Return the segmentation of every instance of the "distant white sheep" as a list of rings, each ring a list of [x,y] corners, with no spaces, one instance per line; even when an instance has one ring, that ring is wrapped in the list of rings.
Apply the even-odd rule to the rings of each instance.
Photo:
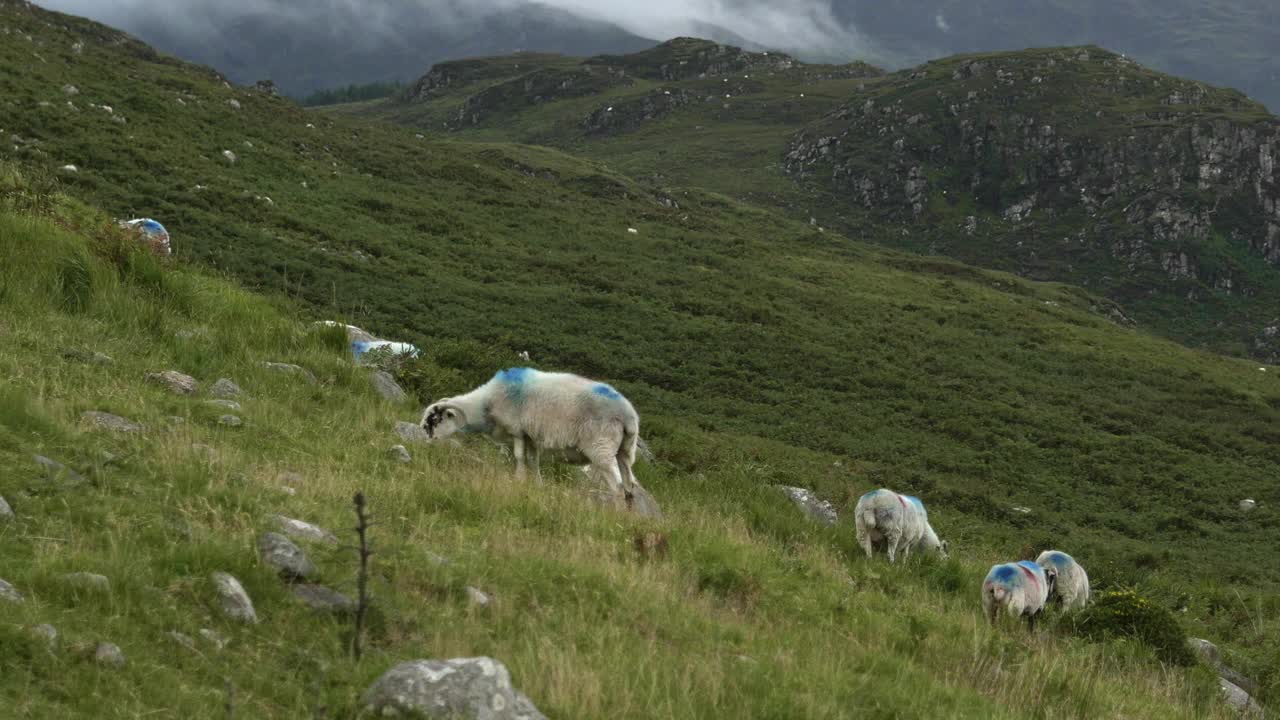
[[[1056,571],[1054,598],[1060,608],[1071,610],[1083,607],[1088,602],[1090,595],[1090,586],[1087,574],[1082,566],[1070,555],[1056,550],[1048,550],[1041,553],[1036,560],[1037,564],[1047,569],[1051,568]]]
[[[639,433],[639,417],[630,402],[610,385],[567,373],[547,373],[528,368],[513,368],[498,372],[492,379],[469,393],[435,402],[424,411],[421,424],[431,439],[442,439],[458,432],[483,432],[502,444],[510,442],[515,458],[517,479],[524,479],[526,456],[534,471],[535,479],[540,480],[539,452],[543,449],[557,451],[567,461],[579,464],[588,463],[594,475],[606,481],[613,490],[629,497],[637,484],[632,471]]]
[[[894,563],[898,550],[906,560],[913,548],[922,552],[935,552],[946,558],[948,546],[945,542],[941,542],[929,523],[923,503],[917,497],[902,495],[884,488],[865,493],[859,500],[855,509],[855,525],[857,540],[868,556],[872,557],[874,544],[884,540],[889,561]]]
[[[1026,616],[1029,629],[1034,630],[1035,620],[1044,609],[1048,599],[1054,590],[1057,572],[1053,567],[1046,568],[1030,561],[993,565],[982,585],[982,603],[985,614],[994,627],[999,611],[1003,608],[1012,617]]]

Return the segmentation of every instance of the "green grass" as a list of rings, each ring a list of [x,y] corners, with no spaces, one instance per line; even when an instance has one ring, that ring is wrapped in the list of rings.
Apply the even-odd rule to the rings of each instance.
[[[599,163],[545,148],[418,137],[410,130],[306,112],[287,101],[224,86],[212,73],[157,56],[98,27],[4,5],[0,18],[34,38],[0,42],[5,132],[22,138],[0,173],[3,328],[0,459],[15,470],[0,485],[24,519],[0,529],[5,578],[35,597],[5,629],[4,643],[30,647],[14,627],[52,619],[80,643],[106,631],[141,661],[130,676],[103,675],[66,657],[5,668],[0,690],[48,717],[110,697],[129,717],[185,691],[182,709],[216,702],[228,672],[271,716],[305,712],[317,681],[338,708],[395,658],[495,652],[553,717],[642,716],[651,705],[697,714],[840,715],[839,708],[916,715],[928,701],[956,716],[1023,715],[1039,707],[1052,716],[1198,716],[1212,693],[1208,678],[1159,671],[1142,649],[990,634],[979,628],[975,589],[989,563],[1055,544],[1082,560],[1101,588],[1134,586],[1175,613],[1185,630],[1221,643],[1232,666],[1274,685],[1280,568],[1258,559],[1279,540],[1280,387],[1276,369],[1188,349],[1106,320],[1107,302],[1080,289],[879,248],[705,191],[639,182]],[[497,454],[482,446],[422,451],[409,469],[384,459],[394,419],[413,420],[416,408],[379,406],[331,337],[303,333],[299,319],[341,318],[426,348],[485,347],[488,352],[441,354],[437,378],[482,375],[527,349],[537,365],[610,380],[634,401],[661,461],[638,472],[671,514],[671,561],[638,568],[625,549],[644,522],[586,513],[567,473],[548,491],[508,485]],[[339,665],[339,628],[305,616],[252,558],[262,515],[283,509],[337,529],[350,523],[347,499],[363,486],[383,516],[386,612],[400,619],[378,631],[383,663]],[[852,556],[852,531],[812,529],[768,485],[806,485],[848,511],[861,493],[881,484],[921,495],[961,560],[937,569],[890,571]],[[240,574],[282,624],[238,636],[245,654],[182,673],[162,632],[214,623],[206,575],[220,565]],[[173,366],[207,383],[226,375],[246,387],[246,429],[219,428],[206,408],[143,383],[144,374]],[[156,216],[174,233],[176,270],[120,252],[103,216]],[[121,603],[87,616],[56,586],[59,571],[91,565],[119,574]],[[87,470],[92,490],[44,494],[29,455],[39,452]],[[90,408],[131,416],[152,428],[143,438],[106,438],[76,422]],[[486,582],[501,600],[494,617],[465,613],[460,589]],[[301,363],[323,378],[319,389],[265,372],[262,359]],[[56,689],[67,666],[107,685],[88,700]],[[62,359],[63,349],[98,349],[118,359],[106,369]],[[350,588],[350,560],[320,556],[329,581]],[[304,474],[296,499],[279,492],[281,471]],[[275,689],[246,667],[276,668],[291,680]],[[169,594],[174,611],[142,602],[150,586]],[[581,617],[609,618],[597,635],[578,636]],[[427,566],[427,550],[460,559],[450,570]],[[70,161],[81,171],[61,177],[62,201],[49,174]],[[171,531],[161,511],[174,509],[193,532]],[[192,443],[217,447],[217,463],[198,461]],[[226,277],[276,299],[251,297],[210,275]],[[1247,516],[1234,510],[1241,496],[1262,504]],[[126,459],[98,471],[103,448]],[[55,206],[54,222],[27,217]],[[68,108],[63,84],[81,89]],[[624,660],[645,668],[630,680]],[[168,432],[171,414],[189,419]]]
[[[119,249],[92,210],[55,197],[50,219],[0,209],[0,299],[6,343],[0,361],[0,462],[13,469],[0,483],[20,517],[0,526],[4,577],[28,597],[0,621],[0,697],[12,718],[223,717],[229,691],[238,717],[353,717],[361,691],[393,663],[409,658],[493,655],[511,667],[516,682],[551,717],[1225,717],[1208,670],[1163,670],[1147,649],[1122,643],[1087,643],[1048,630],[1029,637],[1018,628],[986,628],[972,591],[999,543],[968,545],[958,560],[893,567],[858,556],[848,529],[825,530],[802,518],[781,494],[761,482],[775,463],[827,460],[764,443],[753,458],[738,456],[733,441],[690,429],[650,435],[662,462],[638,467],[641,480],[660,498],[669,517],[660,523],[591,508],[576,475],[561,470],[547,487],[518,484],[488,443],[414,449],[414,463],[395,465],[385,456],[394,420],[412,416],[413,407],[376,401],[363,372],[350,365],[341,337],[308,328],[288,307],[253,296],[206,274]],[[303,609],[255,558],[254,543],[273,512],[304,518],[340,531],[352,522],[349,497],[365,490],[375,516],[374,607],[366,656],[356,663],[346,653],[350,624]],[[145,373],[176,366],[207,382],[226,375],[244,386],[244,428],[221,428],[196,398],[179,397],[144,381]],[[262,623],[246,627],[220,617],[208,579],[210,571],[234,572],[254,599]],[[351,593],[356,565],[347,550],[308,547],[326,582]],[[123,436],[85,427],[77,418],[88,409],[105,409],[148,424],[148,432]],[[85,486],[50,486],[29,460],[38,451],[85,471]],[[666,533],[670,555],[644,563],[631,549],[633,535],[648,529]],[[112,582],[106,594],[70,590],[61,575],[76,571],[101,572]],[[123,670],[100,667],[87,657],[100,640],[119,644],[129,659]],[[263,360],[299,362],[320,376],[317,387],[263,368]],[[105,367],[64,357],[67,347],[104,351],[115,359]],[[467,606],[464,589],[476,585],[497,597],[489,610]],[[52,652],[28,628],[52,622],[62,637]],[[221,651],[199,636],[200,629],[215,629],[231,642]],[[299,473],[294,496],[280,490],[284,472]],[[197,639],[194,653],[167,635],[176,631]],[[84,269],[82,287],[65,281],[67,267]],[[174,333],[195,327],[203,332],[185,340]]]

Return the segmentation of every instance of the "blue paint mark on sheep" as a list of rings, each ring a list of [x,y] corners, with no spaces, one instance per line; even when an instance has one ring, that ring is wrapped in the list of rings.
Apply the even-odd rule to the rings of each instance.
[[[922,502],[918,497],[910,496],[903,496],[906,500],[913,504],[917,509],[923,510],[924,506]]]
[[[1063,567],[1069,564],[1070,560],[1066,554],[1054,550],[1053,552],[1049,553],[1046,559],[1050,563],[1057,567]]]
[[[622,395],[612,387],[610,385],[603,383],[596,383],[591,390],[594,394],[599,395],[608,399],[613,400],[621,399]]]
[[[869,499],[874,497],[883,492],[883,489],[877,489],[868,492],[863,495],[860,499]]]
[[[526,394],[526,385],[530,381],[532,370],[528,368],[519,367],[506,369],[498,372],[494,377],[503,385],[506,398],[512,403],[518,405],[524,402]]]
[[[517,384],[526,382],[532,370],[525,367],[517,367],[502,370],[497,373],[495,377],[504,383],[513,384]]]
[[[1017,568],[1010,564],[1004,564],[995,567],[991,572],[990,576],[1004,583],[1009,583],[1015,580],[1020,574]]]

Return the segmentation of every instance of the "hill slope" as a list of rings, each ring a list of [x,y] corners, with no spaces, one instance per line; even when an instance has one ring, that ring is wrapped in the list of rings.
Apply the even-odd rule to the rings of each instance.
[[[288,101],[225,85],[213,73],[168,59],[106,28],[8,3],[0,20],[20,36],[0,45],[9,155],[38,175],[74,161],[79,169],[62,174],[65,192],[119,214],[151,214],[170,226],[181,260],[216,266],[250,284],[283,291],[319,315],[349,317],[382,333],[417,341],[445,368],[428,373],[420,399],[450,393],[526,348],[540,364],[611,379],[635,401],[664,464],[640,477],[679,515],[703,505],[727,518],[708,534],[793,540],[796,517],[775,530],[773,483],[808,486],[845,508],[873,485],[891,485],[929,498],[937,524],[967,558],[948,583],[962,632],[983,562],[1050,545],[1070,546],[1106,588],[1135,584],[1175,609],[1195,632],[1228,642],[1232,661],[1259,678],[1269,678],[1278,569],[1257,563],[1252,550],[1275,546],[1280,395],[1275,369],[1190,351],[1113,324],[1108,302],[1076,289],[878,249],[702,191],[654,188],[550,149],[423,139],[401,129],[307,114]],[[171,320],[130,307],[90,323],[104,342],[115,335],[109,318],[133,318],[162,342],[148,366],[174,364],[204,380],[266,358],[232,353],[237,315],[227,320],[211,346],[179,351],[171,332],[209,312],[181,293],[188,308]],[[344,458],[347,419],[309,423],[319,410],[303,404],[297,424],[317,458]],[[432,512],[454,513],[486,535],[484,501],[409,482],[401,492],[430,492]],[[35,380],[19,387],[12,455],[25,464],[32,429],[57,440],[59,424],[27,423]],[[707,583],[731,597],[744,588],[773,587],[774,570],[711,571]],[[320,348],[262,340],[262,354],[291,352],[352,387]],[[391,418],[355,407],[369,453],[381,452]],[[942,670],[924,682],[940,693],[979,686]],[[138,359],[109,397],[126,398],[144,369]],[[551,705],[566,715],[600,700],[567,695]],[[463,340],[498,347],[491,359],[457,349]],[[654,631],[648,639],[679,649],[684,632]],[[333,464],[357,478],[372,453]],[[126,402],[114,410],[156,418],[169,413]],[[844,527],[832,556],[847,561],[851,537]],[[282,443],[250,464],[281,464]],[[1243,495],[1261,502],[1253,514],[1234,510]],[[88,379],[57,395],[67,404],[87,387]],[[31,378],[43,362],[13,356]],[[403,536],[423,532],[421,517],[405,521]],[[817,642],[814,656],[829,661],[837,648]],[[86,405],[52,411],[64,424]],[[112,342],[145,348],[142,332]],[[958,716],[991,713],[982,704],[957,709]],[[49,276],[17,266],[13,278]],[[351,490],[350,480],[336,481],[334,498]],[[36,315],[27,331],[54,322]],[[323,411],[345,418],[342,405]]]
[[[4,619],[0,626],[0,696],[8,717],[356,717],[364,688],[395,663],[417,657],[495,656],[511,667],[517,684],[552,718],[851,716],[1039,717],[1026,709],[1048,703],[1076,716],[1229,717],[1208,672],[1161,671],[1146,649],[987,628],[970,597],[986,551],[970,546],[966,560],[898,567],[853,560],[850,533],[819,529],[761,480],[761,467],[776,462],[822,467],[818,458],[777,447],[730,459],[716,438],[687,429],[655,446],[701,468],[696,475],[666,464],[639,467],[640,479],[662,498],[670,519],[658,523],[599,509],[586,500],[580,481],[561,472],[551,485],[515,484],[492,448],[413,447],[415,458],[404,465],[386,453],[393,422],[414,409],[377,400],[363,371],[351,366],[342,334],[310,332],[274,305],[202,274],[162,265],[122,243],[104,218],[34,187],[4,167],[0,215],[0,296],[7,350],[0,355],[0,460],[13,469],[0,482],[17,515],[0,518]],[[351,523],[348,497],[366,491],[375,517],[371,623],[362,660],[348,657],[349,617],[310,610],[253,550],[281,513],[339,530]],[[298,541],[320,567],[308,577],[354,595],[353,554],[325,543]],[[250,594],[259,622],[250,625],[223,615],[211,578],[230,571]],[[217,377],[235,378],[240,425],[227,425],[207,389]],[[194,373],[202,385],[195,395],[175,394],[145,377],[167,367]],[[646,562],[630,549],[633,535],[661,531],[671,551]],[[84,412],[116,413],[141,427],[117,433],[85,417]],[[299,362],[320,381],[262,367],[278,361]],[[119,668],[93,659],[102,642],[124,652]],[[51,472],[30,460],[35,452],[80,470]],[[475,585],[496,599],[486,608],[468,600]],[[51,623],[58,636],[52,643],[33,629]],[[87,572],[103,577],[101,588],[71,574]]]
[[[1081,284],[1116,300],[1142,325],[1188,344],[1275,362],[1280,355],[1280,197],[1274,169],[1279,120],[1239,94],[1149,71],[1119,55],[1094,48],[1055,49],[951,58],[882,77],[866,66],[807,66],[784,56],[751,53],[684,38],[635,55],[574,60],[563,58],[482,59],[439,64],[403,97],[335,110],[481,138],[546,144],[594,157],[634,177],[710,188],[841,229],[848,235],[1044,279]],[[684,75],[653,72],[683,53],[698,58]],[[539,83],[575,73],[596,82]]]

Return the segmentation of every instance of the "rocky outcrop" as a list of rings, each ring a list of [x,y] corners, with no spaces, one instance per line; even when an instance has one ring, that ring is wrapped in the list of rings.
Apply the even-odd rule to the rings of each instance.
[[[616,74],[663,81],[671,81],[788,70],[797,65],[794,59],[782,53],[755,52],[698,38],[682,37],[667,41],[648,50],[628,55],[602,55],[588,59],[585,64],[606,67]]]
[[[803,488],[787,486],[778,486],[809,518],[829,527],[834,527],[838,519],[837,511],[832,504],[819,498],[810,490]]]
[[[1240,94],[1148,71],[1125,57],[1094,48],[1037,50],[948,59],[892,75],[885,81],[869,85],[830,115],[794,136],[785,151],[784,168],[794,179],[826,189],[842,202],[908,227],[915,246],[939,247],[963,261],[1016,271],[1033,278],[1104,284],[1104,291],[1129,294],[1167,291],[1194,301],[1216,293],[1247,297],[1280,285],[1272,274],[1254,267],[1258,259],[1280,271],[1280,120]],[[982,210],[985,216],[951,222],[953,207],[967,202]],[[994,239],[983,243],[958,242],[955,238],[979,232]]]
[[[602,135],[621,134],[637,130],[646,123],[664,117],[695,101],[695,94],[683,89],[674,90],[658,90],[641,97],[602,106],[591,112],[582,122],[582,128],[589,135]]]
[[[286,537],[278,533],[270,532],[263,534],[259,540],[259,552],[263,563],[277,570],[282,577],[291,580],[305,579],[314,576],[318,571],[314,564],[301,549]]]

